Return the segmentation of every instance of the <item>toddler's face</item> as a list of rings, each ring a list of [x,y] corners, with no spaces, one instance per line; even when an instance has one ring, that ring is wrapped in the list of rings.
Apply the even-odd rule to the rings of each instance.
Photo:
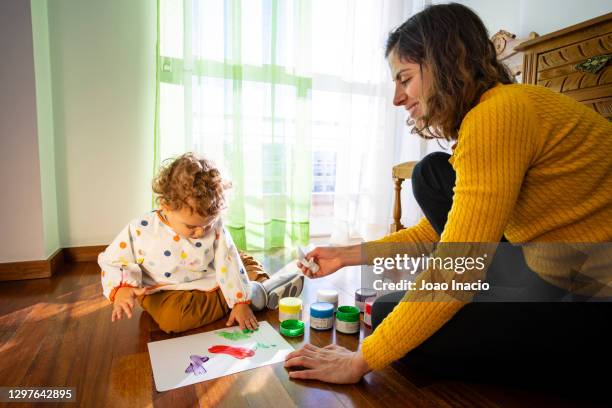
[[[206,234],[213,226],[217,218],[217,216],[204,217],[194,212],[194,213],[188,208],[183,208],[179,210],[171,210],[162,206],[163,213],[166,217],[167,222],[173,230],[183,237],[187,238],[196,239],[200,238]]]

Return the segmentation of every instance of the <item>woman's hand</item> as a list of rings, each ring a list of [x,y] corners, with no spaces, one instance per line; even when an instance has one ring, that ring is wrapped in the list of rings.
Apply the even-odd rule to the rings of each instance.
[[[358,244],[353,246],[337,247],[317,247],[306,255],[306,260],[312,260],[319,265],[319,271],[313,272],[298,261],[297,265],[308,278],[319,278],[333,273],[345,266],[352,265],[357,265],[361,263],[361,248]]]
[[[289,378],[300,379],[318,380],[331,383],[344,384],[349,384],[358,382],[370,370],[360,351],[353,352],[345,348],[333,344],[320,348],[307,343],[304,347],[287,355],[285,363],[285,368],[294,367],[304,367],[307,369],[290,371]]]
[[[228,320],[226,324],[227,326],[231,326],[236,322],[238,323],[241,330],[249,329],[250,330],[255,330],[258,328],[258,324],[257,320],[252,311],[249,305],[245,303],[235,304],[231,312]]]
[[[132,317],[132,313],[135,303],[134,301],[136,297],[145,294],[145,288],[120,287],[116,292],[113,304],[113,309],[111,317],[112,322],[122,319],[124,312],[128,319]]]

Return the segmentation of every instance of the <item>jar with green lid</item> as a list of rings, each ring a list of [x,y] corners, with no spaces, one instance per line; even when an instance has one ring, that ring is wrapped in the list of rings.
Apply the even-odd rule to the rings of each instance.
[[[358,307],[352,306],[339,306],[336,315],[336,330],[342,333],[349,334],[359,333],[360,323],[360,312]]]
[[[280,323],[280,333],[285,336],[290,337],[296,337],[304,335],[304,331],[305,323],[299,320],[291,319],[289,320],[285,320]]]

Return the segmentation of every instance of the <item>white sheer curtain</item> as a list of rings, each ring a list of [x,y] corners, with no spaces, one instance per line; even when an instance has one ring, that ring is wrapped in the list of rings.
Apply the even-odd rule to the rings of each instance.
[[[384,47],[388,33],[426,5],[428,1],[417,0],[313,2],[313,16],[327,14],[330,21],[313,22],[313,105],[313,138],[327,137],[328,143],[335,143],[336,165],[333,223],[330,243],[342,244],[356,238],[368,240],[380,237],[388,233],[392,218],[393,183],[391,177],[391,167],[400,162],[420,159],[430,151],[439,149],[436,143],[426,142],[411,134],[406,124],[406,110],[392,106],[394,89],[389,68],[384,56]],[[402,221],[407,225],[414,224],[421,214],[412,196],[410,182],[404,182]],[[321,75],[318,61],[325,59],[329,75]],[[326,13],[318,13],[320,7],[326,9]]]
[[[160,48],[158,62],[159,109],[158,158],[163,159],[191,150],[213,159],[233,185],[228,202],[225,223],[239,249],[259,250],[304,244],[310,239],[309,216],[312,181],[311,79],[310,74],[312,19],[310,0],[158,0]]]
[[[345,243],[355,238],[372,239],[386,234],[391,223],[393,190],[390,167],[403,161],[420,159],[433,148],[410,133],[405,123],[406,111],[392,106],[394,88],[387,62],[384,57],[384,47],[388,33],[426,5],[428,0],[225,0],[160,0],[160,35],[161,43],[159,67],[160,96],[158,160],[190,150],[206,154],[227,170],[235,184],[229,225],[235,227],[235,240],[245,247],[268,247],[281,245],[287,229],[276,228],[271,236],[264,227],[284,218],[287,207],[299,208],[301,230],[292,227],[289,235],[308,239],[308,211],[310,207],[310,234],[331,234],[331,243]],[[404,182],[402,223],[410,226],[420,217],[408,182]],[[299,191],[282,201],[276,191]],[[299,133],[303,144],[289,144],[284,142]],[[271,241],[267,236],[280,237]]]

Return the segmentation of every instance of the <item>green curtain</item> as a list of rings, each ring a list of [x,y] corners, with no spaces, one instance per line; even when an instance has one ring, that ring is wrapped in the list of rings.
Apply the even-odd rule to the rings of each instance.
[[[309,239],[309,216],[312,185],[311,95],[312,81],[309,70],[311,22],[309,1],[249,0],[158,0],[158,18],[157,73],[155,129],[155,167],[162,160],[191,150],[211,158],[225,171],[233,186],[229,194],[229,207],[226,214],[226,224],[238,247],[247,250],[259,250],[307,243]]]

